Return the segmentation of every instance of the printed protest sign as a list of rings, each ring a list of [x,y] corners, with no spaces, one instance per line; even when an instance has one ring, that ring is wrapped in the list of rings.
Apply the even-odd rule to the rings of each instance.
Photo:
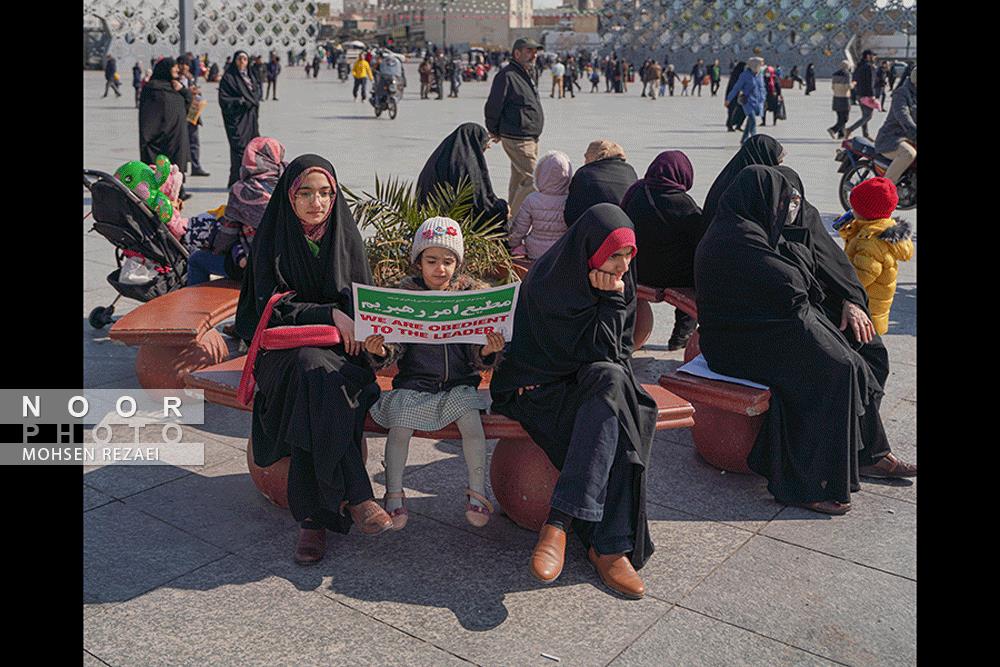
[[[384,336],[386,342],[415,342],[431,344],[458,343],[472,343],[487,344],[486,334],[495,331],[503,333],[505,340],[511,340],[513,329],[514,311],[520,283],[473,291],[416,291],[374,287],[353,283],[355,310],[355,338],[360,341],[375,333]]]

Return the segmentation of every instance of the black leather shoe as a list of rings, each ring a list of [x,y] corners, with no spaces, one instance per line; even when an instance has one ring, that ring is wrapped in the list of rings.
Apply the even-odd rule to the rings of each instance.
[[[210,176],[210,173],[202,169],[193,169],[190,176],[205,177]]]

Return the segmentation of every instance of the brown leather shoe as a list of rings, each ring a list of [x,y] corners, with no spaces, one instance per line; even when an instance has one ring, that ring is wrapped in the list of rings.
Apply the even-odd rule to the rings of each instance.
[[[596,569],[600,577],[606,586],[630,599],[640,599],[644,596],[645,590],[644,584],[625,554],[600,555],[591,547],[588,552],[588,557]]]
[[[564,564],[566,541],[566,532],[555,526],[545,523],[540,531],[538,541],[532,553],[530,563],[530,570],[534,577],[544,583],[551,583],[560,575]]]
[[[294,558],[295,562],[301,565],[309,565],[317,563],[322,560],[325,553],[326,541],[325,543],[326,528],[312,529],[300,528],[299,537]]]
[[[873,465],[869,466],[863,466],[859,468],[859,475],[872,478],[879,478],[883,479],[892,478],[908,478],[917,476],[917,465],[904,462],[895,457],[891,452]]]
[[[349,505],[347,506],[354,522],[364,534],[371,535],[378,534],[393,527],[393,523],[391,518],[382,507],[377,504],[372,498],[357,505]]]

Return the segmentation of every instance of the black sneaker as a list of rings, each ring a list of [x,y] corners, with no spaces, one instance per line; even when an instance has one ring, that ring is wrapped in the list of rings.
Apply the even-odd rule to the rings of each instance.
[[[210,176],[210,173],[202,169],[192,169],[191,176],[202,177],[206,177]]]

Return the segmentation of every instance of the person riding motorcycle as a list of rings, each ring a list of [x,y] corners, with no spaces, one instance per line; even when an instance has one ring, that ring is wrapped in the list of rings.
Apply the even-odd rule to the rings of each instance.
[[[893,160],[884,175],[896,185],[908,168],[916,160],[917,112],[916,67],[913,67],[908,78],[893,91],[891,104],[888,116],[876,136],[875,151]]]
[[[389,85],[394,78],[400,80],[400,87],[405,86],[405,76],[402,65],[398,58],[392,55],[386,54],[382,58],[378,70],[378,79],[375,85],[375,93],[373,96],[373,103],[377,106],[383,104],[384,100],[384,95],[388,94]]]

